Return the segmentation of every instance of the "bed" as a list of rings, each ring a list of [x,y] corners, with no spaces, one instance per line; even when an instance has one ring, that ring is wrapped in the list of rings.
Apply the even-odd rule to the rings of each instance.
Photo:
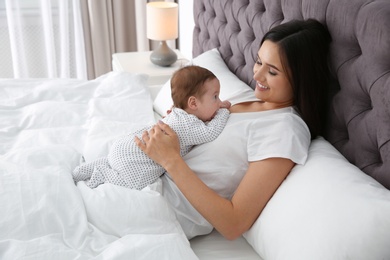
[[[332,36],[331,59],[333,78],[329,100],[328,135],[312,140],[306,165],[295,167],[269,202],[253,226],[241,237],[233,241],[227,240],[205,223],[195,229],[182,219],[193,210],[179,200],[168,200],[165,191],[167,180],[163,177],[140,192],[108,184],[90,190],[83,182],[75,186],[70,173],[82,160],[89,161],[106,154],[115,138],[142,126],[151,124],[163,116],[170,104],[169,82],[161,86],[147,86],[147,74],[134,74],[123,72],[110,72],[94,80],[86,81],[67,79],[0,79],[0,259],[283,259],[390,259],[390,30],[390,3],[386,0],[326,1],[322,0],[300,1],[285,1],[275,0],[253,1],[235,0],[217,1],[195,0],[194,5],[195,26],[193,50],[194,58],[190,63],[206,67],[213,71],[221,81],[221,98],[234,101],[237,94],[244,92],[250,95],[253,91],[252,68],[261,37],[272,26],[294,19],[315,18],[327,25]],[[188,154],[188,162],[210,186],[223,193],[223,188],[218,185],[218,174],[201,174],[200,164]],[[200,220],[193,211],[193,222]]]

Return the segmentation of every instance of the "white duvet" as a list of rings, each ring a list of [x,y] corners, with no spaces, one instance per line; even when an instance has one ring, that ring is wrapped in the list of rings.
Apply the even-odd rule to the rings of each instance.
[[[115,138],[143,125],[154,123],[151,98],[146,89],[146,76],[112,72],[92,81],[64,80],[0,80],[0,255],[0,259],[197,259],[177,220],[174,212],[160,194],[161,180],[141,191],[132,190],[108,184],[102,185],[95,189],[89,189],[84,183],[74,184],[70,173],[79,163],[82,154],[87,161],[106,154],[110,145]]]

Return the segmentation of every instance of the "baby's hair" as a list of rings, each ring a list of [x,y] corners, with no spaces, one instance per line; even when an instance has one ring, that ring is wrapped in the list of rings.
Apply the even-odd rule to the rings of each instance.
[[[206,81],[211,80],[217,78],[212,72],[205,68],[195,65],[189,65],[181,68],[176,71],[173,75],[170,82],[171,86],[171,94],[173,102],[175,107],[183,109],[186,109],[188,104],[187,102],[189,97],[194,96],[200,99],[207,90],[203,87]]]

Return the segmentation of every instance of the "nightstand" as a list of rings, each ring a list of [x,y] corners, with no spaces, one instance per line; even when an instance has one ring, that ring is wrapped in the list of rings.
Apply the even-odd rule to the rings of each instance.
[[[174,71],[185,65],[188,61],[177,49],[175,51],[178,57],[178,59],[175,63],[168,67],[163,67],[153,64],[149,58],[152,51],[142,52],[134,52],[116,53],[112,55],[112,61],[113,71],[125,71],[137,73],[149,74],[148,85],[161,85],[165,83],[170,78]]]

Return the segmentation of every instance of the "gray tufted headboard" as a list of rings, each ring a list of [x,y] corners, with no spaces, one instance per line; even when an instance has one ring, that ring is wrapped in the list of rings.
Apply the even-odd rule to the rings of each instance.
[[[265,32],[275,25],[294,19],[303,19],[314,18],[325,24],[332,35],[331,54],[332,71],[334,79],[330,87],[331,99],[329,110],[329,128],[327,138],[349,161],[390,189],[390,0],[384,0],[233,0],[194,0],[194,15],[195,23],[193,49],[194,57],[207,50],[217,47],[229,68],[243,81],[254,87],[252,69],[260,41]]]

